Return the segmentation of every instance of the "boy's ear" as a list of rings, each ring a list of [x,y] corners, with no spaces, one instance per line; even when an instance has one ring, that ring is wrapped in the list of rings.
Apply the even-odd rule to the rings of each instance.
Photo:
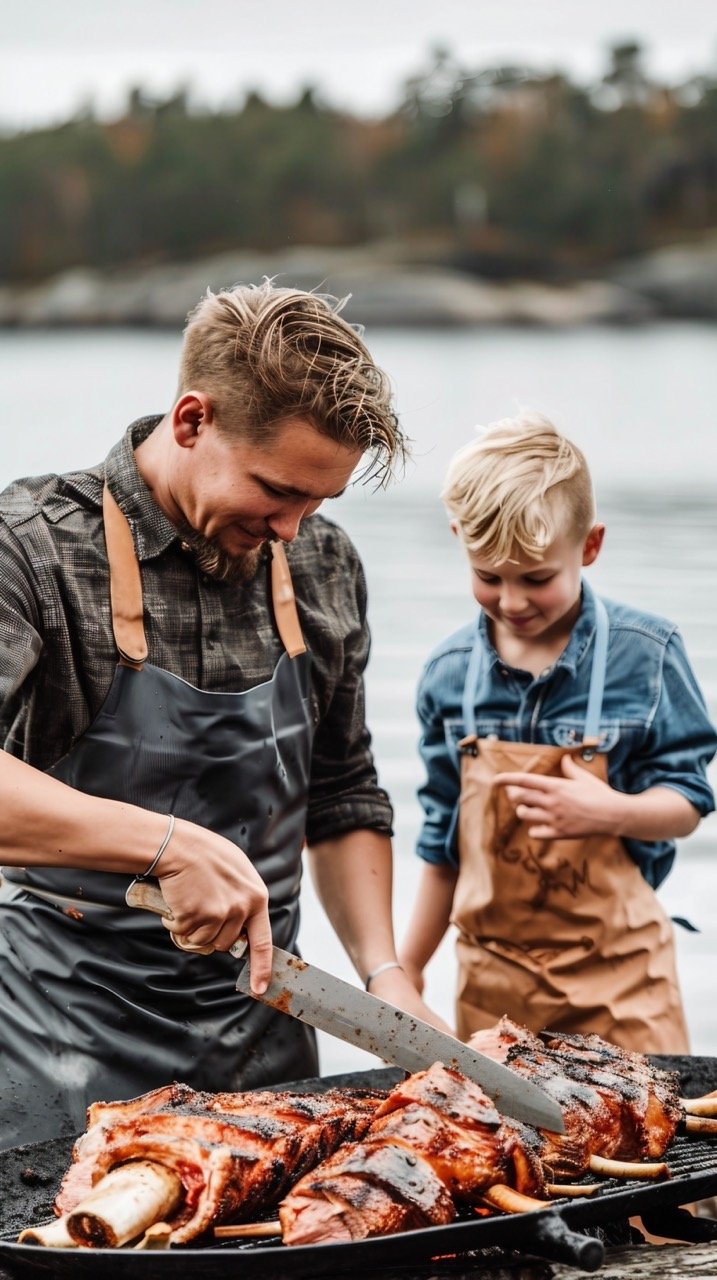
[[[584,542],[582,562],[583,566],[589,566],[596,560],[602,547],[605,533],[605,524],[596,524],[590,530]]]
[[[459,538],[460,532],[458,521],[456,519],[452,518],[449,523],[449,526],[453,535]]]

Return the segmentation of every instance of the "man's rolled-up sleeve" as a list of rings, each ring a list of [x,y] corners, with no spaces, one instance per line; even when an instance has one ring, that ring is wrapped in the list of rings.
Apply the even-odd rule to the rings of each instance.
[[[361,829],[370,829],[392,835],[393,810],[387,792],[379,786],[369,731],[366,724],[364,674],[370,651],[370,634],[366,616],[367,600],[365,577],[359,559],[355,557],[343,565],[340,599],[336,609],[341,615],[340,640],[331,639],[337,646],[338,675],[332,685],[329,705],[316,727],[313,746],[306,833],[308,843],[313,844]]]
[[[0,746],[5,740],[14,702],[19,691],[38,662],[43,646],[42,638],[38,630],[39,621],[30,572],[25,558],[4,522],[0,521],[0,735]]]

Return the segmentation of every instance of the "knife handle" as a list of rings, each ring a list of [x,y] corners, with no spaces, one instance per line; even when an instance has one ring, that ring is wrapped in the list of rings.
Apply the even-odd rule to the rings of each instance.
[[[135,879],[130,884],[125,895],[126,904],[130,907],[148,910],[171,921],[174,917],[158,885]],[[172,940],[181,950],[206,955],[214,953],[215,948],[211,946],[197,946],[181,942],[176,934],[170,933]],[[229,954],[236,959],[243,959],[249,942],[242,932],[229,950]]]

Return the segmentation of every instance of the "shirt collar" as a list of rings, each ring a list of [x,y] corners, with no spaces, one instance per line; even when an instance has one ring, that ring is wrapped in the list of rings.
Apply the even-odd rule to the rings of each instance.
[[[142,441],[146,439],[162,420],[161,414],[138,419],[130,425],[122,438],[111,450],[105,462],[105,478],[110,491],[130,523],[137,555],[140,560],[148,560],[161,554],[179,537],[177,531],[153,498],[137,467],[134,450]]]
[[[567,646],[557,661],[556,666],[566,668],[574,677],[589,650],[595,634],[596,624],[595,594],[588,583],[582,578],[581,583],[581,593],[582,597],[581,610],[572,632]]]
[[[585,579],[581,579],[581,610],[572,631],[566,648],[556,661],[551,670],[564,669],[574,677],[593,640],[596,625],[595,594]],[[496,665],[504,665],[493,645],[489,635],[487,615],[481,609],[478,619],[478,633],[482,640],[491,668]]]

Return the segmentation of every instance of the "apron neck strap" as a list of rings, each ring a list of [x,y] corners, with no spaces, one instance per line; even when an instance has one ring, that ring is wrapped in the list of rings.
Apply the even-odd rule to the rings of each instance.
[[[294,590],[284,546],[280,541],[271,541],[271,583],[273,610],[278,633],[288,655],[291,659],[307,651],[299,620]]]
[[[122,663],[140,670],[148,655],[148,648],[144,629],[142,587],[140,570],[128,521],[105,483],[103,494],[103,516],[110,577],[110,599],[114,639]]]
[[[475,710],[476,694],[484,657],[483,644],[478,624],[477,634],[470,654],[463,692],[463,724],[465,737],[477,737],[477,727]]]
[[[600,720],[606,675],[609,622],[607,611],[601,599],[594,596],[596,619],[595,638],[583,740],[585,746],[595,747],[599,741]],[[477,688],[484,659],[484,648],[479,629],[469,659],[463,693],[463,715],[464,733],[466,737],[477,737],[477,730],[475,709]]]
[[[103,516],[110,577],[110,598],[113,634],[122,664],[141,669],[149,654],[145,633],[141,573],[129,524],[106,484],[103,491]],[[271,581],[272,601],[277,631],[290,659],[307,651],[301,630],[291,576],[283,543],[271,541]]]
[[[584,742],[586,746],[590,745],[595,746],[599,740],[600,722],[606,673],[609,629],[609,621],[606,608],[602,600],[597,595],[594,599],[596,618],[596,624],[593,657],[584,732]]]

